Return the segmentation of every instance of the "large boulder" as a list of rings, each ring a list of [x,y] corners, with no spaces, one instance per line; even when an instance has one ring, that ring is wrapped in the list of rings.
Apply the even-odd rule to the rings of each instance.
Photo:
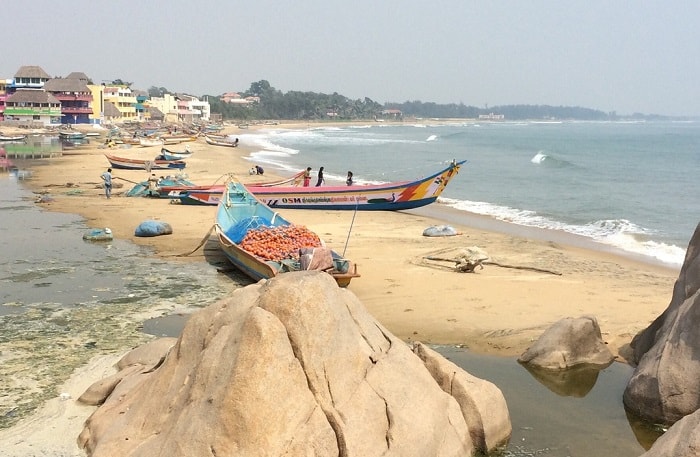
[[[469,456],[476,452],[472,437],[481,435],[487,447],[503,443],[511,433],[505,402],[499,390],[485,381],[474,380],[457,367],[448,367],[456,381],[458,397],[445,390],[444,370],[437,369],[439,355],[431,354],[427,365],[406,344],[387,331],[365,309],[351,291],[339,288],[330,276],[324,273],[306,271],[290,273],[236,290],[229,297],[198,312],[189,319],[179,339],[159,365],[149,370],[138,370],[123,378],[86,423],[78,443],[92,456],[145,457],[215,455],[260,456]],[[473,383],[472,396],[462,393]],[[495,412],[485,413],[488,404]]]
[[[697,410],[700,406],[700,335],[700,325],[700,223],[689,244],[679,277],[674,286],[671,302],[665,311],[647,328],[634,337],[631,343],[636,368],[624,392],[623,400],[627,410],[645,420],[668,425]]]
[[[686,416],[677,422],[653,444],[651,448],[640,457],[697,457],[700,453],[700,410],[694,413]]]
[[[614,357],[602,339],[600,328],[595,317],[591,316],[584,316],[577,318],[564,318],[556,322],[545,331],[536,342],[521,355],[518,360],[521,363],[548,369],[558,370],[570,368],[581,365],[607,366],[614,361]]]

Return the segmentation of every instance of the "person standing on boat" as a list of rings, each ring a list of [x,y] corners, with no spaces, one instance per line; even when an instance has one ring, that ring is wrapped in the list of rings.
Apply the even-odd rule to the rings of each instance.
[[[104,186],[105,194],[106,198],[111,198],[112,184],[112,173],[111,175],[112,169],[108,168],[106,172],[104,172],[101,176],[104,182]]]
[[[349,170],[347,176],[346,180],[346,184],[349,186],[353,185],[353,173],[350,171]]]
[[[311,172],[312,168],[311,167],[307,167],[306,172],[305,170],[304,177],[303,186],[305,187],[309,187],[311,179]]]
[[[316,187],[320,187],[325,182],[323,174],[324,168],[325,167],[320,167],[318,174],[318,178],[317,180]]]

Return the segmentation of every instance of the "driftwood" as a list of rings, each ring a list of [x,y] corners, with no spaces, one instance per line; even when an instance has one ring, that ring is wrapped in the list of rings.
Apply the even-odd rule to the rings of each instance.
[[[470,261],[463,259],[453,259],[443,258],[431,256],[428,256],[423,259],[438,261],[444,261],[448,262],[455,263],[455,271],[462,272],[467,272],[471,273],[478,267],[483,268],[483,260]]]
[[[473,272],[479,266],[482,270],[484,265],[492,265],[507,268],[533,271],[557,275],[562,275],[562,273],[556,271],[534,267],[523,266],[503,264],[485,259],[447,258],[432,256],[425,256],[424,259],[428,260],[450,262],[455,264],[455,271],[460,272]]]

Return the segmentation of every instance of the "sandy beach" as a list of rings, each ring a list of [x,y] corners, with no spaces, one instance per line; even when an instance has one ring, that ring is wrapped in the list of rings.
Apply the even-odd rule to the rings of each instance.
[[[316,231],[329,246],[356,262],[361,277],[352,281],[349,288],[381,323],[403,340],[464,346],[476,352],[504,356],[519,356],[545,329],[560,318],[593,315],[598,319],[605,340],[619,361],[625,361],[631,339],[661,313],[669,303],[678,271],[601,250],[583,248],[555,233],[535,239],[526,233],[503,233],[497,230],[473,227],[438,202],[425,210],[398,212],[342,212],[307,210],[285,210],[285,218]],[[149,175],[144,171],[113,170],[115,186],[112,199],[105,199],[99,175],[109,167],[104,152],[126,157],[152,159],[160,149],[133,147],[129,149],[79,149],[35,168],[32,179],[25,181],[35,193],[51,195],[51,200],[40,205],[49,210],[83,215],[90,227],[111,227],[114,237],[153,247],[155,254],[179,263],[208,261],[202,249],[182,257],[199,246],[213,227],[216,207],[175,205],[164,199],[128,198],[121,195]],[[229,172],[244,182],[261,181],[261,177],[247,174],[253,163],[244,159],[251,152],[243,142],[237,149],[209,146],[201,139],[188,143],[194,152],[185,170],[189,180],[201,185],[223,180]],[[445,256],[467,247],[477,247],[487,252],[495,263],[518,268],[489,265],[472,273],[456,273],[449,262],[429,261],[426,256]],[[146,218],[168,222],[173,228],[173,235],[150,238],[134,237],[134,228]],[[0,447],[15,446],[9,455],[35,455],[20,452],[12,436],[40,426],[36,419],[0,433]],[[80,372],[81,386],[102,377],[113,360],[100,360]],[[451,237],[423,237],[424,228],[447,223],[460,233]],[[90,414],[91,408],[70,409],[63,404],[64,413],[42,410],[43,417],[72,417]],[[66,388],[74,398],[81,393],[70,381]],[[175,145],[168,148],[181,151],[185,145]],[[67,452],[53,455],[83,455]],[[479,227],[493,227],[487,221]],[[264,179],[275,177],[266,172]]]

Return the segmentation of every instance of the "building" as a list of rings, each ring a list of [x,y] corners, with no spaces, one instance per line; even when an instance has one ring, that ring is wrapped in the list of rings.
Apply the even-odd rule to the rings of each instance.
[[[61,104],[61,111],[62,115],[61,120],[61,124],[87,124],[91,123],[93,95],[91,90],[88,86],[89,78],[83,73],[77,73],[73,72],[65,78],[56,78],[50,79],[44,83],[43,89],[55,97]]]
[[[61,102],[55,97],[49,93],[43,90],[29,89],[20,89],[7,97],[5,109],[5,120],[17,121],[21,125],[33,126],[39,124],[46,126],[51,125],[60,124],[62,116],[61,107]]]
[[[138,121],[136,107],[137,103],[137,99],[128,86],[122,85],[116,85],[112,86],[105,86],[104,88],[103,99],[104,103],[109,102],[113,104],[117,108],[120,113],[120,117],[119,122],[133,122]]]
[[[44,85],[51,78],[40,66],[22,66],[15,74],[12,86],[12,91],[23,89],[43,89]]]
[[[0,121],[4,120],[5,103],[8,95],[7,90],[12,84],[12,79],[0,79]]]

